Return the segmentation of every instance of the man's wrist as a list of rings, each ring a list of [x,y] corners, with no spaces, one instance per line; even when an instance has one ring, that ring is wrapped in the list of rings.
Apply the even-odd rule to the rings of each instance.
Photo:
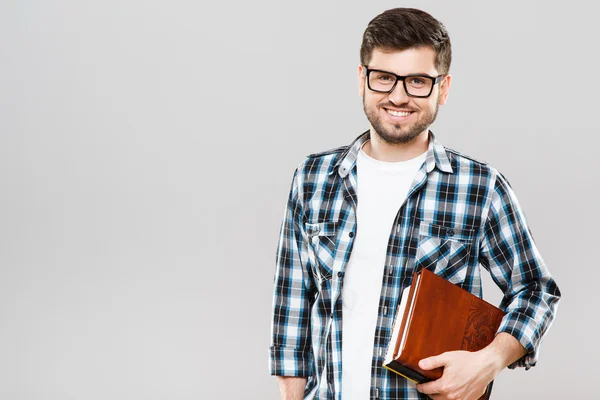
[[[281,400],[301,400],[304,396],[304,390],[306,386],[307,381],[307,377],[276,376],[277,378],[281,394]]]
[[[493,377],[497,376],[506,366],[505,356],[499,351],[498,347],[490,345],[480,351],[484,362],[493,375]]]
[[[496,336],[493,342],[485,348],[481,350],[485,358],[489,361],[490,365],[494,370],[496,375],[508,366],[519,359],[526,354],[525,348],[520,344],[518,340],[508,333],[500,332]]]

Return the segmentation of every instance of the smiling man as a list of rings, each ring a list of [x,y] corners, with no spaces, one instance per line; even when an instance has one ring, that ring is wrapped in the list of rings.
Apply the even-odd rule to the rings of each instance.
[[[358,69],[359,92],[370,127],[349,145],[309,156],[296,168],[280,233],[274,291],[270,374],[277,375],[283,399],[478,399],[498,373],[505,368],[530,367],[536,365],[540,343],[555,317],[560,292],[539,254],[519,203],[506,178],[494,168],[441,145],[429,129],[436,117],[439,106],[446,103],[451,85],[451,46],[446,28],[429,14],[415,9],[398,8],[386,11],[372,20],[364,32]],[[444,368],[443,376],[436,381],[418,385],[381,367],[402,290],[410,285],[413,272],[425,268],[481,297],[481,272],[487,270],[504,293],[500,307],[506,314],[492,344],[478,352],[453,351],[420,361],[421,369]]]

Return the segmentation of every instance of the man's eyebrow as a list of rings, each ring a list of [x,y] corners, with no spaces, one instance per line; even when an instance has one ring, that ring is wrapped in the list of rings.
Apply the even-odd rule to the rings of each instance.
[[[416,72],[418,73],[409,74],[412,75],[422,75],[430,77],[435,77],[435,75],[430,75],[429,73],[423,72]]]
[[[406,76],[421,75],[429,77],[436,77],[435,75],[431,75],[428,73],[420,71],[422,72],[419,72],[411,73],[407,75],[396,74],[396,73],[391,71],[374,67],[373,68],[369,67],[369,69],[371,69],[386,72],[400,76]]]

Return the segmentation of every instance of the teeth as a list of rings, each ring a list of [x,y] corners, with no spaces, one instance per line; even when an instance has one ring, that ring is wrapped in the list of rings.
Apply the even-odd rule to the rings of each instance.
[[[404,117],[409,115],[411,113],[409,112],[397,112],[392,110],[386,109],[386,111],[390,114],[394,116],[399,116]]]

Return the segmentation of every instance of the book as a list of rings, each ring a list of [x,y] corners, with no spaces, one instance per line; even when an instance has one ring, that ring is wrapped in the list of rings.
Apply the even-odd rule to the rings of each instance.
[[[403,291],[394,322],[391,335],[383,365],[387,369],[403,376],[416,383],[423,383],[438,379],[442,376],[443,367],[427,371],[418,368],[418,362],[425,358],[456,350],[477,351],[482,349],[492,342],[500,325],[504,314],[501,310],[469,292],[426,269],[414,273],[411,285]],[[491,382],[483,398],[489,398]]]

